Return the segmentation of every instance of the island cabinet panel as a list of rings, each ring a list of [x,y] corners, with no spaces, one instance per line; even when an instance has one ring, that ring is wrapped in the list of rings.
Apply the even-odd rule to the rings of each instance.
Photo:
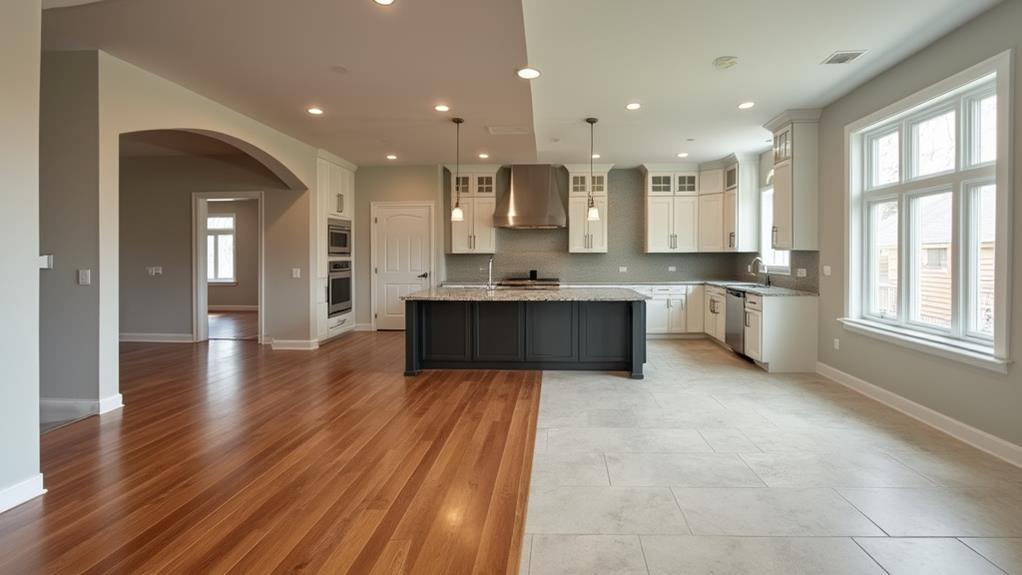
[[[473,304],[474,353],[473,358],[478,361],[520,362],[525,360],[525,329],[524,304],[517,302],[496,302],[481,304]]]
[[[527,341],[526,360],[532,362],[577,362],[579,357],[579,346],[577,312],[577,302],[527,302],[526,307],[526,319]]]
[[[471,361],[472,357],[470,314],[470,305],[465,302],[432,302],[428,305],[422,306],[421,316],[423,333],[422,344],[422,359],[426,361]]]
[[[579,318],[580,362],[625,362],[631,358],[631,344],[632,314],[628,302],[579,302]]]

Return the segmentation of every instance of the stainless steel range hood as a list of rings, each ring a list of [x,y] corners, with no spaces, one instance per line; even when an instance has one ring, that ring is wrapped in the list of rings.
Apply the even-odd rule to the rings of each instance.
[[[509,190],[498,198],[494,216],[494,226],[513,229],[551,229],[567,227],[567,216],[561,189],[561,179],[557,169],[550,165],[512,165]]]

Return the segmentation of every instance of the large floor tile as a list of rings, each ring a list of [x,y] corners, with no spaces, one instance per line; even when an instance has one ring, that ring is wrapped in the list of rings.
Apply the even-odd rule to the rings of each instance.
[[[769,487],[913,487],[933,485],[929,480],[885,454],[861,453],[843,453],[818,454],[778,453],[743,454],[742,458]]]
[[[857,542],[891,575],[1003,575],[1002,571],[972,549],[956,539],[950,538],[857,538]]]
[[[966,451],[959,450],[944,452],[919,452],[897,453],[892,455],[909,467],[932,480],[936,485],[955,487],[969,487],[1022,485],[1022,470],[1007,463],[977,450]]]
[[[587,452],[660,453],[710,453],[712,449],[697,431],[682,429],[591,428],[557,428],[548,430],[547,439],[547,448],[550,453]]]
[[[1022,575],[1022,538],[964,538],[960,540],[1010,575]]]
[[[526,531],[535,534],[683,534],[690,533],[684,517],[675,503],[671,491],[666,488],[572,487],[536,488],[530,492]]]
[[[602,453],[585,453],[542,453],[534,455],[532,471],[531,485],[535,487],[552,486],[610,486],[606,464]]]
[[[531,575],[648,575],[638,536],[584,535],[535,535],[531,563]]]
[[[525,534],[523,538],[521,558],[519,565],[519,575],[530,575],[530,570],[531,556],[533,539],[533,535],[529,534]]]
[[[1022,490],[993,488],[933,488],[840,488],[839,492],[891,536],[916,537],[1022,537]]]
[[[691,487],[763,487],[764,483],[760,479],[741,458],[733,454],[684,454],[642,453],[620,454],[608,453],[606,457],[612,485],[619,486],[668,486]]]
[[[883,571],[851,538],[810,537],[806,538],[776,537],[711,537],[643,536],[642,542],[651,575],[687,575],[702,574],[725,575],[883,575]]]
[[[730,488],[672,488],[694,534],[699,535],[794,536],[873,536],[884,534],[875,525],[833,490],[829,489]]]
[[[739,429],[735,428],[703,428],[698,431],[716,453],[757,453],[761,451],[752,440]]]

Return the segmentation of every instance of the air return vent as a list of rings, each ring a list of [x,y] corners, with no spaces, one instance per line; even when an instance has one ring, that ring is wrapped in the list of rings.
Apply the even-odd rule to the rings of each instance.
[[[490,135],[499,136],[504,136],[527,135],[531,133],[530,128],[521,126],[488,126],[487,129]]]
[[[839,51],[832,54],[821,63],[823,64],[847,64],[852,62],[867,52],[866,50],[851,50],[849,51]]]

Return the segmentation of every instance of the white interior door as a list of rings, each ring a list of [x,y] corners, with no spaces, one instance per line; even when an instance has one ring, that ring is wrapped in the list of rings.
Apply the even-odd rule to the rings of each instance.
[[[432,208],[427,205],[388,205],[384,206],[374,206],[375,212],[373,244],[376,280],[375,306],[376,328],[382,330],[400,330],[405,328],[404,302],[401,298],[409,293],[428,287],[432,281]]]

